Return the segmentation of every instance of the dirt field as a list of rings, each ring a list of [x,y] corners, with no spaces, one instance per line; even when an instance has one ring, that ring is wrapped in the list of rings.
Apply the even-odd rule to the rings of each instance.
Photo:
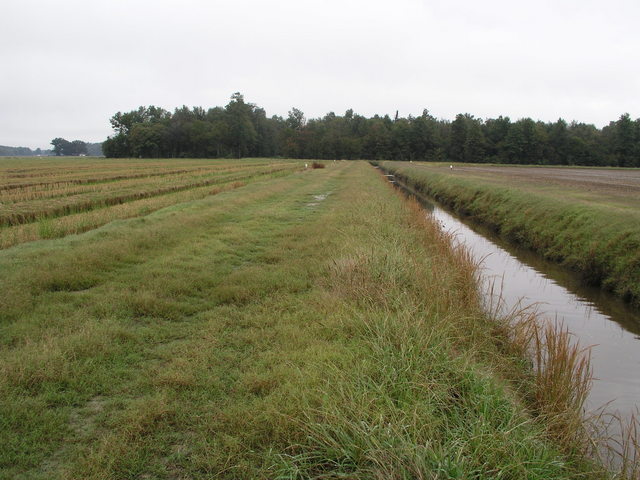
[[[627,208],[640,206],[640,169],[600,169],[565,167],[538,167],[463,165],[456,166],[451,170],[448,165],[438,165],[420,164],[423,168],[436,169],[441,172],[449,170],[451,174],[458,176],[472,177],[500,185],[516,186],[521,189],[534,191],[543,190],[550,195],[569,196],[589,202],[613,204],[618,207]]]

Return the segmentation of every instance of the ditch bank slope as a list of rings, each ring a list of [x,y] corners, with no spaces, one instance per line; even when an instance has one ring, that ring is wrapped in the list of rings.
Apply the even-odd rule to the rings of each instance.
[[[505,186],[498,186],[493,182],[451,174],[448,168],[442,170],[413,164],[390,162],[383,162],[381,166],[418,191],[432,197],[462,214],[490,227],[507,240],[517,243],[539,253],[547,259],[561,264],[578,273],[587,284],[597,285],[623,298],[636,306],[640,306],[640,218],[630,209],[625,210],[611,205],[590,203],[576,199],[574,195],[561,196],[548,194],[548,190],[541,189],[537,192],[522,190],[505,182]]]

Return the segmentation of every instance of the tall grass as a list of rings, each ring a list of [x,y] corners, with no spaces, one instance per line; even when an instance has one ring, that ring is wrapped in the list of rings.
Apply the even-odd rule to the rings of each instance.
[[[493,309],[491,315],[497,327],[496,336],[507,340],[501,347],[512,355],[525,361],[526,368],[524,376],[511,377],[522,383],[526,392],[525,399],[537,416],[541,419],[547,430],[566,450],[577,450],[585,454],[590,453],[593,439],[589,432],[591,428],[590,420],[585,414],[585,405],[593,380],[590,362],[590,347],[581,347],[565,326],[558,322],[551,322],[539,316],[534,306],[521,308],[517,307],[506,313],[500,308]],[[502,300],[498,298],[496,305]]]
[[[299,425],[306,433],[305,442],[291,446],[288,452],[277,457],[278,478],[556,478],[570,474],[569,464],[552,453],[532,450],[531,446],[542,439],[535,423],[560,445],[567,455],[582,457],[582,406],[589,382],[588,359],[572,347],[564,332],[542,328],[531,318],[489,318],[481,311],[476,280],[477,268],[470,254],[427,218],[417,203],[409,201],[400,217],[411,226],[411,234],[402,240],[383,230],[373,244],[385,247],[356,248],[353,254],[332,259],[328,281],[336,295],[358,305],[348,315],[356,319],[354,337],[364,339],[368,353],[367,361],[345,370],[336,365],[331,371],[332,383],[325,386],[326,405],[308,411]],[[533,419],[508,400],[514,393],[506,383],[495,383],[495,374],[511,380],[528,404]],[[409,242],[416,242],[428,251],[428,260],[411,256]],[[507,321],[520,332],[517,338],[508,336]],[[381,209],[383,219],[388,210],[370,198],[372,208]],[[589,466],[591,476],[605,475],[596,465]],[[537,364],[535,369],[523,368],[522,360]],[[341,233],[349,237],[352,229],[345,227]],[[556,367],[561,360],[569,371]]]
[[[586,402],[593,380],[590,362],[590,346],[581,346],[562,323],[548,321],[538,314],[535,306],[515,306],[510,312],[506,308],[494,282],[484,296],[484,310],[493,323],[494,337],[501,351],[516,361],[509,367],[502,365],[502,374],[519,386],[525,401],[550,436],[559,442],[565,452],[577,452],[584,457],[596,460],[600,466],[594,468],[593,474],[607,475],[607,471],[628,479],[638,478],[640,461],[639,436],[640,426],[635,416],[624,421],[619,416],[604,411],[592,413],[586,411]],[[476,279],[479,271],[470,256],[466,256],[463,248],[460,256],[471,269],[476,269]]]

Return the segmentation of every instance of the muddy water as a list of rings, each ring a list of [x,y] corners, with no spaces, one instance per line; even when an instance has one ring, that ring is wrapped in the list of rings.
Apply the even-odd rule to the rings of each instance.
[[[539,314],[552,321],[561,320],[582,346],[592,346],[591,357],[595,380],[588,401],[587,409],[592,411],[605,406],[607,412],[617,412],[627,419],[640,405],[640,312],[634,310],[622,301],[599,289],[581,286],[578,277],[556,265],[546,261],[536,254],[506,243],[486,229],[462,220],[424,197],[416,195],[426,209],[441,225],[445,231],[453,232],[457,241],[465,245],[482,264],[483,291],[488,292],[491,284],[500,287],[505,309],[534,304]]]

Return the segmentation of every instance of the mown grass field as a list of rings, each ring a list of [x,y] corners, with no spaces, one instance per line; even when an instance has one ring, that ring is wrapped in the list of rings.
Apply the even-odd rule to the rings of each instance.
[[[329,162],[324,169],[300,171],[296,162],[191,162],[211,175],[245,175],[244,184],[122,216],[77,235],[62,229],[57,238],[22,242],[0,252],[0,478],[41,479],[331,478],[528,479],[599,478],[602,473],[584,458],[571,424],[570,387],[546,401],[550,389],[509,339],[504,325],[482,312],[475,282],[475,266],[418,208],[394,191],[380,174],[365,162]],[[190,162],[132,162],[132,171],[183,170]],[[93,169],[77,169],[77,179],[97,179]],[[105,162],[104,177],[120,175],[120,170]],[[10,168],[28,173],[31,164],[16,162]],[[24,182],[42,183],[43,171]],[[52,178],[64,170],[52,164]],[[142,177],[155,184],[158,177]],[[101,211],[92,208],[77,215]]]
[[[548,259],[561,263],[582,275],[586,283],[599,285],[640,306],[640,169],[549,168],[509,166],[456,165],[453,170],[446,164],[425,164],[402,162],[384,162],[383,166],[403,178],[421,191],[436,198],[459,212],[473,217],[478,221],[491,227],[504,237],[538,252]]]

